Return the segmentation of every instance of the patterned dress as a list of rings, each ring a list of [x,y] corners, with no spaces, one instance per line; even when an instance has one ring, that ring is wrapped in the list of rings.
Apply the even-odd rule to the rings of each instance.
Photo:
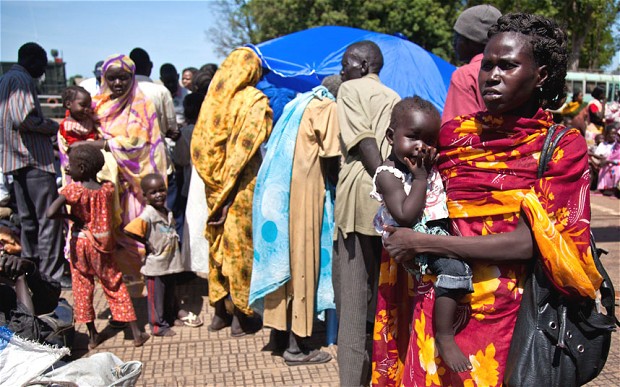
[[[485,112],[455,118],[442,127],[438,165],[445,183],[453,235],[468,236],[486,235],[514,231],[522,210],[530,225],[537,253],[535,258],[541,260],[550,278],[560,290],[568,294],[594,298],[602,280],[593,263],[589,244],[590,224],[588,157],[585,140],[575,128],[560,141],[543,179],[536,178],[538,161],[547,130],[552,124],[550,113],[540,110],[531,118],[505,117],[492,116]],[[467,297],[472,309],[466,327],[455,336],[457,344],[474,366],[470,372],[452,373],[438,356],[433,330],[434,292],[430,276],[414,285],[414,308],[411,335],[401,384],[407,386],[498,386],[502,384],[506,361],[528,268],[528,263],[510,263],[494,264],[489,261],[472,261],[474,293]],[[396,313],[389,309],[382,313]]]
[[[209,243],[209,299],[212,304],[229,295],[237,308],[249,316],[253,313],[248,303],[253,256],[252,231],[252,203],[255,184],[260,164],[259,146],[268,138],[272,128],[272,113],[265,95],[254,87],[261,76],[261,61],[250,48],[240,48],[233,51],[225,60],[215,75],[203,104],[192,136],[191,147],[193,165],[205,183],[205,190],[210,216],[219,213],[232,191],[238,190],[230,207],[224,225],[217,227],[206,225],[205,235]]]
[[[115,242],[111,231],[112,221],[112,200],[114,192],[114,185],[109,182],[104,182],[99,190],[88,189],[76,183],[71,183],[61,189],[60,195],[65,196],[67,203],[71,208],[71,213],[83,221],[84,227],[80,230],[74,222],[71,229],[70,250],[70,264],[73,288],[75,321],[79,323],[94,322],[95,314],[93,306],[94,277],[98,278],[109,304],[114,320],[127,322],[136,320],[134,309],[126,287],[122,279],[122,274],[113,259],[110,253],[115,246]]]

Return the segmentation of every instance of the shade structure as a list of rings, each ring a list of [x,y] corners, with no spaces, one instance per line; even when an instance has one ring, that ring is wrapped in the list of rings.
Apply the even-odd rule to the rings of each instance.
[[[417,95],[430,101],[442,112],[450,78],[456,67],[412,42],[399,37],[355,28],[336,26],[323,26],[300,31],[255,45],[249,45],[260,57],[264,66],[271,71],[266,77],[268,81],[278,87],[285,87],[301,92],[307,91],[318,85],[324,77],[340,72],[342,57],[348,45],[361,40],[369,40],[374,42],[381,48],[384,58],[384,66],[379,75],[383,83],[393,89],[402,97]]]

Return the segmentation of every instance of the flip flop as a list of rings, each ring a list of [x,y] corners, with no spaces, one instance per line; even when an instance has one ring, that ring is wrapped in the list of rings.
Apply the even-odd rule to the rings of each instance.
[[[315,349],[307,353],[301,352],[297,354],[294,354],[288,351],[284,352],[283,356],[285,363],[289,366],[307,365],[316,364],[320,364],[328,362],[333,358],[329,353]]]
[[[191,327],[196,328],[194,327],[199,327],[203,325],[203,321],[201,320],[199,316],[196,315],[192,312],[188,312],[188,314],[187,315],[183,317],[179,317],[179,320],[181,320],[185,326]]]

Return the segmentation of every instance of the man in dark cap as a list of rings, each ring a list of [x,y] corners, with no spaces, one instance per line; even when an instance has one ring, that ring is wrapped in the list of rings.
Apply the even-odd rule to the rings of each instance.
[[[100,89],[101,81],[102,68],[104,61],[98,61],[95,66],[93,73],[94,77],[83,80],[79,85],[88,91],[91,96],[98,94]]]
[[[442,116],[442,124],[460,115],[473,113],[486,109],[478,85],[478,76],[485,46],[488,40],[487,34],[490,27],[497,22],[502,13],[491,5],[484,4],[468,8],[460,14],[453,28],[454,32],[453,44],[458,62],[467,63],[455,71],[452,76]]]

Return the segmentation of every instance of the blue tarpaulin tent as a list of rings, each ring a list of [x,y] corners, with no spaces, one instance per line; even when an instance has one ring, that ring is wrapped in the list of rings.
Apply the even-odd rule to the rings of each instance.
[[[402,97],[417,95],[430,101],[442,112],[450,78],[456,67],[409,41],[398,37],[349,27],[331,26],[324,26],[308,29],[258,44],[248,46],[256,51],[263,62],[263,66],[272,71],[265,78],[276,87],[285,87],[301,92],[305,92],[318,85],[324,77],[340,72],[341,60],[347,46],[361,40],[371,40],[381,48],[384,58],[384,66],[380,73],[381,81],[394,90]]]

